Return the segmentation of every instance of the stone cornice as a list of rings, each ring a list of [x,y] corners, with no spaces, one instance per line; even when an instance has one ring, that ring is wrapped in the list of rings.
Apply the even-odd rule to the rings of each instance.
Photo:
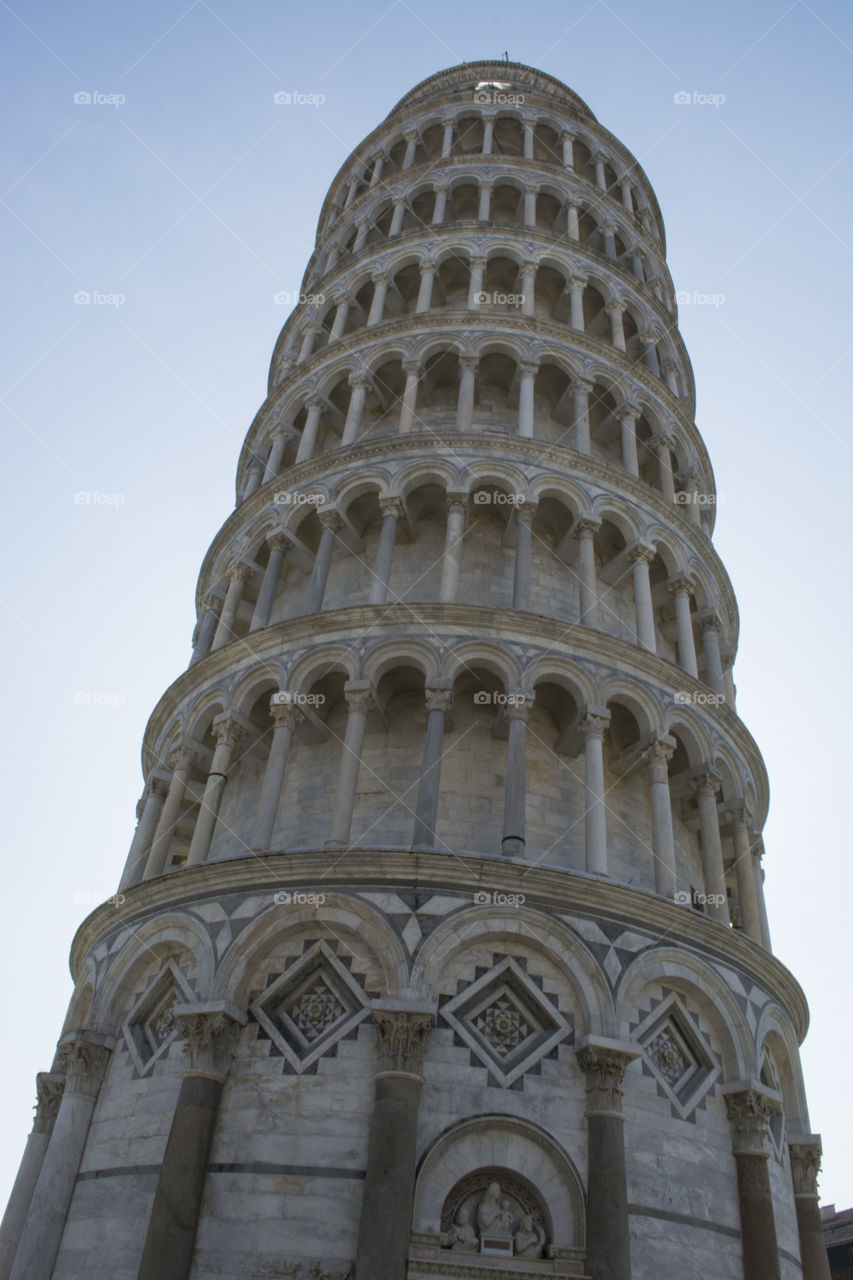
[[[746,971],[778,998],[791,1015],[800,1042],[808,1029],[808,1008],[802,989],[787,968],[755,942],[705,916],[649,892],[630,888],[600,877],[521,863],[497,856],[492,859],[474,855],[451,856],[432,852],[352,850],[342,858],[321,850],[267,854],[207,864],[146,881],[125,890],[122,903],[103,903],[82,922],[71,945],[70,968],[75,981],[89,952],[106,933],[151,912],[172,910],[181,905],[242,892],[249,894],[286,887],[321,883],[331,888],[390,892],[401,889],[473,891],[493,886],[498,878],[504,892],[524,892],[526,907],[556,914],[577,912],[649,932],[670,944],[689,946],[705,959],[713,958]]]
[[[324,644],[362,636],[369,630],[379,638],[391,631],[401,642],[407,637],[407,626],[415,626],[421,638],[426,627],[438,635],[458,635],[493,642],[496,634],[505,642],[514,641],[562,655],[628,671],[657,688],[690,695],[708,696],[708,687],[667,660],[606,633],[532,613],[461,604],[418,604],[416,609],[405,604],[362,605],[301,616],[259,630],[218,649],[182,673],[160,699],[147,724],[143,740],[143,770],[146,776],[155,763],[154,747],[187,698],[206,685],[220,685],[248,660],[274,659],[278,668],[287,649],[312,641]],[[722,737],[733,743],[748,764],[756,789],[756,819],[762,827],[770,800],[766,772],[758,746],[737,714],[724,703],[706,703],[694,700],[694,713],[714,725]]]
[[[651,512],[664,523],[673,525],[701,554],[721,592],[733,649],[736,653],[739,627],[736,599],[723,564],[708,536],[686,516],[683,505],[667,502],[662,493],[617,466],[566,447],[504,433],[460,433],[452,430],[453,446],[482,456],[498,454],[502,461],[535,462],[543,468],[563,471],[568,481],[589,477]],[[211,567],[247,524],[271,507],[273,494],[280,488],[296,489],[315,483],[340,466],[351,468],[371,459],[433,453],[440,450],[435,437],[441,433],[417,432],[391,435],[325,453],[291,467],[260,488],[230,513],[208,548],[200,569],[196,592],[196,612],[201,616],[204,597],[211,588],[209,578]]]

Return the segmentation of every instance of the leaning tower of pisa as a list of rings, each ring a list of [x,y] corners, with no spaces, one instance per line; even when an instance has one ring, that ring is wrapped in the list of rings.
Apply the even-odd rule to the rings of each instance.
[[[73,998],[50,1070],[39,1073],[37,1115],[2,1229],[0,1279],[113,1280],[421,1280],[562,1277],[626,1280],[827,1280],[815,1189],[821,1142],[810,1130],[798,1054],[808,1018],[802,990],[771,952],[760,867],[769,789],[761,755],[735,707],[736,599],[713,544],[715,481],[694,418],[694,380],[679,330],[658,202],[641,166],[566,85],[526,65],[488,62],[455,67],[418,84],[354,152],[330,185],[300,295],[274,349],[267,395],[247,433],[237,466],[236,502],[200,568],[192,660],[155,707],[143,740],[144,791],[119,893],[84,920],[72,945]]]

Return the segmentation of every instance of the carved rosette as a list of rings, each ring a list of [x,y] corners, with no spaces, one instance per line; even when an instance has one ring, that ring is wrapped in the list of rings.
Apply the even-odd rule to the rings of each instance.
[[[184,1040],[184,1049],[189,1065],[184,1074],[208,1076],[224,1083],[239,1038],[241,1023],[225,1011],[195,1010],[181,1008],[175,1010],[175,1020],[179,1036]]]
[[[435,1021],[435,1013],[374,1009],[371,1013],[377,1034],[379,1052],[380,1072],[394,1072],[420,1076],[427,1037]]]
[[[37,1098],[32,1132],[50,1135],[53,1129],[65,1087],[65,1077],[59,1073],[39,1072],[36,1077]]]
[[[733,1148],[735,1155],[746,1154],[770,1156],[770,1130],[769,1125],[771,1116],[779,1110],[778,1104],[765,1094],[752,1088],[740,1092],[725,1095],[727,1111],[732,1126]]]
[[[109,1060],[110,1050],[102,1044],[93,1042],[82,1035],[77,1035],[59,1046],[58,1055],[60,1063],[65,1075],[65,1093],[70,1094],[79,1094],[93,1098],[97,1096]]]
[[[817,1199],[819,1194],[817,1184],[821,1161],[821,1142],[811,1142],[793,1143],[789,1145],[793,1186],[795,1196]]]
[[[590,1045],[581,1047],[577,1052],[578,1063],[586,1078],[587,1115],[601,1113],[622,1115],[622,1083],[626,1068],[634,1056],[621,1050]]]

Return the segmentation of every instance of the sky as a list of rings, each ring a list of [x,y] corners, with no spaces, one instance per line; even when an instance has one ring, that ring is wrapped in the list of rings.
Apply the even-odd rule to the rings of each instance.
[[[775,952],[803,984],[813,1019],[802,1052],[813,1129],[824,1134],[823,1202],[853,1206],[853,1133],[847,1068],[853,1052],[850,1011],[852,870],[846,847],[851,646],[850,561],[851,150],[853,9],[842,0],[540,2],[377,0],[309,6],[285,0],[0,2],[4,296],[0,366],[6,562],[0,583],[7,675],[0,789],[4,831],[0,965],[6,976],[0,1199],[5,1202],[31,1122],[35,1071],[49,1069],[69,998],[68,946],[89,909],[116,889],[135,823],[142,733],[151,708],[189,661],[196,578],[206,548],[234,505],[234,474],[242,438],[264,397],[270,354],[288,312],[273,297],[298,290],[327,188],[349,152],[417,82],[445,67],[505,54],[563,79],[641,162],[659,197],[675,288],[690,296],[679,317],[697,380],[697,420],[715,469],[719,499],[715,542],[738,594],[742,639],[735,669],[739,712],[764,752],[772,788],[765,838],[766,895]],[[275,104],[282,91],[323,101]]]

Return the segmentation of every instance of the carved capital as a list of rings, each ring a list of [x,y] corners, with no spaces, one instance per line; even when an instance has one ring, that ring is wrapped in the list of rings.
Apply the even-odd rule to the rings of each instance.
[[[721,786],[721,775],[711,767],[705,767],[697,771],[692,775],[690,780],[692,788],[697,796],[708,795],[714,797]]]
[[[109,1061],[110,1049],[103,1043],[91,1039],[83,1033],[76,1033],[58,1046],[58,1055],[60,1064],[65,1076],[65,1092],[79,1094],[92,1098],[97,1096]]]
[[[581,395],[587,397],[594,391],[594,384],[592,381],[578,377],[572,381],[571,388],[574,395]]]
[[[279,702],[271,702],[270,713],[276,729],[280,726],[287,728],[294,732],[302,721],[302,713],[296,704],[292,702]]]
[[[373,703],[373,692],[370,687],[359,682],[345,685],[344,692],[347,707],[350,712],[365,714],[369,711]]]
[[[537,503],[526,500],[516,504],[515,509],[516,518],[518,522],[531,525],[536,514],[537,508]]]
[[[612,299],[607,305],[605,309],[609,315],[616,314],[623,314],[627,308],[627,304],[622,299]]]
[[[434,1011],[412,1011],[373,1007],[372,1018],[376,1029],[381,1072],[398,1072],[420,1076],[427,1037],[435,1021]]]
[[[820,1170],[822,1149],[819,1137],[808,1141],[789,1144],[792,1178],[795,1197],[818,1198],[817,1180]]]
[[[641,410],[638,405],[631,403],[626,403],[617,411],[616,416],[619,421],[629,423],[633,426],[641,415]]]
[[[602,739],[604,734],[610,723],[610,712],[594,710],[590,709],[585,713],[580,723],[580,729],[585,739],[590,737]]]
[[[587,286],[588,282],[587,278],[577,275],[572,275],[569,280],[570,290],[578,290],[582,291]]]
[[[401,497],[391,497],[384,497],[379,499],[379,505],[380,511],[383,517],[392,516],[398,519],[402,518],[404,510]]]
[[[227,747],[232,751],[246,733],[245,726],[237,720],[226,713],[215,718],[211,725],[211,730],[217,741],[218,745]]]
[[[706,632],[720,632],[720,623],[716,613],[712,610],[704,610],[694,614],[694,621],[703,633]]]
[[[164,801],[168,793],[168,785],[165,779],[155,775],[153,775],[148,778],[143,799],[145,801],[151,797]]]
[[[184,770],[188,770],[198,763],[200,758],[195,748],[188,744],[184,744],[176,749],[171,755],[169,759],[169,763],[173,771]]]
[[[640,543],[630,549],[627,555],[627,559],[631,564],[642,563],[649,565],[654,559],[657,553],[655,547]]]
[[[371,381],[369,374],[361,370],[354,370],[348,376],[348,383],[351,389],[361,388],[366,389],[370,387]]]
[[[675,739],[667,736],[653,740],[648,750],[648,756],[652,783],[668,783],[668,766],[677,745]]]
[[[452,687],[426,686],[425,691],[425,703],[428,711],[439,710],[448,715],[452,708]]]
[[[535,691],[510,687],[507,691],[507,700],[505,704],[505,713],[508,719],[523,720],[525,724],[535,701]]]
[[[273,532],[267,536],[265,540],[270,550],[280,550],[285,554],[293,548],[294,543],[287,535],[282,532]]]
[[[66,1081],[65,1076],[59,1073],[39,1072],[36,1077],[37,1098],[32,1132],[51,1135],[63,1094]]]
[[[339,512],[333,509],[328,509],[324,510],[318,510],[317,514],[320,521],[324,528],[331,531],[336,534],[340,532],[344,525],[343,519]]]
[[[586,1078],[587,1115],[601,1112],[622,1114],[622,1083],[626,1068],[634,1055],[618,1049],[593,1045],[586,1045],[578,1049],[576,1054],[579,1065]]]
[[[521,361],[518,366],[519,375],[522,377],[527,376],[535,377],[539,369],[539,362],[529,361]]]
[[[578,539],[589,538],[593,538],[600,528],[601,521],[591,518],[583,517],[578,520],[573,531],[573,536]]]
[[[690,596],[692,593],[692,585],[686,577],[682,576],[670,580],[666,585],[667,591],[674,596]]]
[[[454,513],[461,514],[467,517],[469,503],[469,499],[467,493],[451,492],[447,492],[447,515]]]
[[[725,1094],[726,1107],[732,1128],[733,1149],[735,1154],[769,1155],[770,1117],[779,1111],[779,1104],[766,1093],[754,1088],[748,1088]]]
[[[175,1004],[173,1011],[179,1037],[184,1041],[184,1052],[189,1064],[184,1074],[207,1076],[222,1082],[227,1075],[241,1029],[247,1018],[235,1009],[227,1008],[223,1005],[205,1005]]]
[[[743,800],[738,800],[726,807],[725,816],[735,830],[746,830],[752,820],[752,816]]]

